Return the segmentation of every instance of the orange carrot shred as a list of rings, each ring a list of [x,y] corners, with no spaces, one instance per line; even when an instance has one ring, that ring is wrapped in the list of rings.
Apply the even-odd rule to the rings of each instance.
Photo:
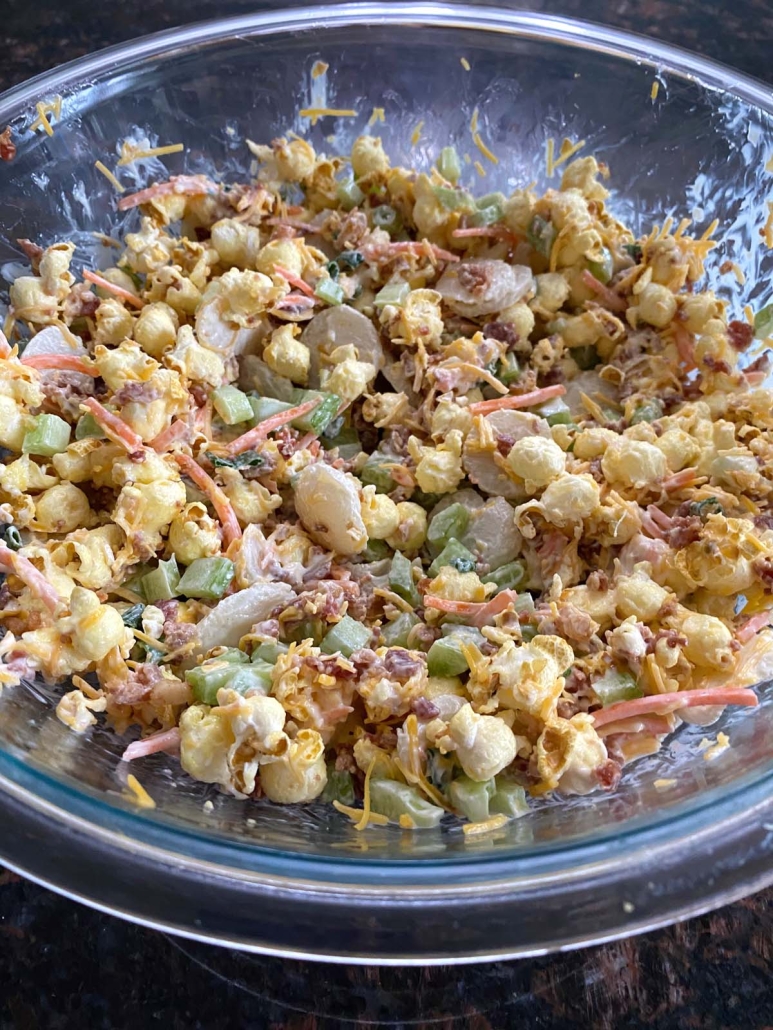
[[[242,435],[229,443],[226,448],[227,453],[232,456],[240,454],[253,448],[267,437],[267,435],[311,411],[321,403],[323,397],[317,397],[308,400],[297,406],[278,413],[262,421]]]
[[[190,478],[193,482],[211,501],[223,528],[223,541],[226,549],[233,541],[241,538],[242,532],[235,512],[226,494],[191,456],[176,451],[173,456],[182,472]]]
[[[562,384],[556,384],[522,394],[514,394],[499,398],[477,402],[470,405],[468,410],[474,415],[486,415],[495,411],[516,409],[535,406],[553,398],[566,394],[566,387]]]
[[[108,410],[95,398],[88,398],[80,405],[89,411],[108,437],[115,443],[123,447],[130,454],[143,451],[145,446],[141,437],[121,418]]]
[[[83,279],[111,293],[118,298],[135,307],[140,308],[145,307],[145,302],[137,296],[88,269],[84,269],[83,274]]]

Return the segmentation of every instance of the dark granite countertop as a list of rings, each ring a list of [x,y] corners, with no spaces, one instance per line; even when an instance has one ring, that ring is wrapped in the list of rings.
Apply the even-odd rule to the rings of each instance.
[[[172,938],[81,907],[8,872],[0,874],[0,1029],[30,1030],[78,1027],[93,1030],[158,1026],[189,1029],[225,1025],[261,1030],[322,1030],[347,1024],[482,1029],[510,1027],[697,1028],[764,1028],[773,1026],[773,989],[770,982],[773,917],[773,890],[687,923],[637,938],[562,955],[485,966],[400,970],[321,965],[242,955]],[[5,0],[0,6],[0,90],[66,60],[132,37],[196,20],[251,11],[261,5],[251,0],[147,0],[142,4]],[[767,0],[539,0],[513,6],[578,16],[650,35],[695,50],[773,83],[770,48],[773,37],[773,5]]]

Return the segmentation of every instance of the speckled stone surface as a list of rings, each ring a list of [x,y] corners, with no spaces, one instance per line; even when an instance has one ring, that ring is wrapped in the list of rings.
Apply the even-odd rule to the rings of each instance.
[[[170,1030],[226,1026],[257,1030],[323,1030],[350,1025],[483,1030],[519,1027],[567,1029],[577,1027],[724,1030],[773,1028],[772,943],[773,890],[677,927],[601,947],[537,959],[460,968],[404,969],[349,968],[247,956],[182,941],[89,910],[0,870],[0,1030],[70,1030],[161,1027]],[[0,90],[65,61],[141,34],[216,16],[249,12],[261,5],[250,0],[145,0],[144,4],[39,0],[0,0]],[[773,4],[764,0],[545,0],[513,6],[578,16],[657,37],[700,52],[772,83]]]

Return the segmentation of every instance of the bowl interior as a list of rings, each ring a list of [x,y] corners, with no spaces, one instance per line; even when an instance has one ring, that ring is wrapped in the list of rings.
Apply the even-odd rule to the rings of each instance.
[[[393,162],[427,170],[443,145],[454,144],[465,157],[463,182],[478,192],[558,184],[545,173],[546,140],[574,140],[609,165],[612,209],[638,233],[686,216],[698,235],[718,218],[717,247],[709,260],[708,282],[741,318],[744,305],[763,306],[773,263],[758,234],[767,217],[766,142],[771,114],[721,70],[696,76],[685,63],[649,51],[648,43],[617,45],[586,30],[474,11],[479,27],[449,13],[444,20],[396,9],[388,16],[363,6],[348,15],[298,13],[213,29],[180,31],[166,44],[152,42],[66,68],[16,91],[0,102],[0,125],[12,124],[19,148],[16,160],[0,168],[0,291],[27,266],[16,237],[28,237],[44,244],[66,237],[78,244],[75,267],[105,264],[108,250],[92,233],[118,234],[137,225],[138,214],[119,215],[115,190],[93,166],[97,159],[114,168],[124,137],[155,144],[184,143],[185,152],[118,170],[128,189],[186,170],[232,181],[248,176],[252,158],[246,144],[297,131],[320,151],[346,151],[357,134],[380,133]],[[759,710],[728,713],[709,732],[686,726],[659,755],[628,767],[616,793],[542,802],[529,816],[474,844],[455,826],[413,835],[391,828],[358,835],[343,817],[318,805],[301,809],[235,801],[190,780],[165,756],[154,756],[131,767],[158,805],[154,811],[138,814],[124,794],[128,766],[117,761],[125,742],[101,728],[81,739],[57,721],[51,708],[59,689],[32,683],[5,692],[0,700],[0,772],[94,822],[135,835],[164,832],[166,842],[191,855],[213,840],[229,844],[229,861],[250,868],[269,852],[364,862],[458,861],[476,855],[553,855],[580,841],[600,845],[636,829],[667,825],[684,812],[713,807],[716,819],[734,808],[747,785],[770,777],[773,764],[773,705],[764,686]],[[32,129],[35,101],[61,96],[53,137]],[[733,746],[710,763],[698,744],[722,728]],[[298,112],[310,106],[354,110],[352,117],[323,117],[314,125]],[[476,109],[481,133],[498,162],[477,151],[469,128]],[[745,283],[719,269],[725,260],[737,263]],[[383,108],[385,122],[369,127],[375,108]],[[324,76],[311,75],[316,61],[329,65]]]

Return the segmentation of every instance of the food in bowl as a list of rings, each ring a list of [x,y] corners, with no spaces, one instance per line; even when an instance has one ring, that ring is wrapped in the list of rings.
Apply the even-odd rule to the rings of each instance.
[[[626,762],[655,751],[683,720],[713,723],[726,705],[751,705],[772,653],[767,632],[773,575],[772,392],[763,388],[766,354],[739,366],[773,322],[764,309],[753,324],[727,319],[725,302],[698,288],[712,233],[695,240],[669,219],[638,240],[606,208],[605,166],[560,150],[561,188],[475,196],[460,185],[460,158],[446,147],[429,173],[392,166],[377,136],[362,136],[347,157],[321,157],[300,137],[251,147],[259,163],[255,180],[226,186],[201,175],[181,175],[118,198],[118,209],[141,213],[109,268],[73,275],[74,245],[24,243],[33,271],[13,282],[0,366],[0,567],[4,570],[0,685],[37,677],[67,685],[56,712],[75,732],[86,733],[100,715],[117,734],[141,731],[122,756],[133,762],[159,751],[178,755],[182,773],[236,796],[290,803],[327,799],[358,826],[394,822],[409,830],[435,826],[448,811],[486,829],[528,811],[530,797],[614,789]]]

